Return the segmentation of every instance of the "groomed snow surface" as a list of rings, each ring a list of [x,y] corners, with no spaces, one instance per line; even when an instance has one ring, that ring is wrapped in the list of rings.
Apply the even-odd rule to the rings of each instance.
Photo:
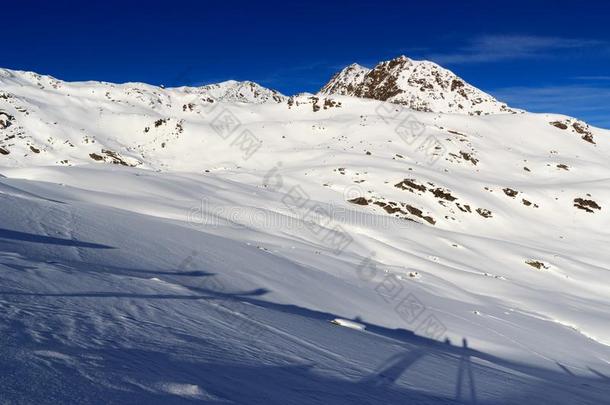
[[[337,95],[285,97],[249,83],[230,82],[198,89],[161,89],[141,84],[67,83],[29,73],[1,71],[0,127],[0,159],[0,404],[157,404],[604,404],[610,397],[610,280],[609,261],[610,133],[560,115],[519,113],[479,116],[410,111],[389,103]]]

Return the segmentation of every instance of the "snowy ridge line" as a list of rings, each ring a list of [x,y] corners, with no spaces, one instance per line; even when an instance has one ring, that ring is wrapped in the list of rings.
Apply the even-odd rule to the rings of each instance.
[[[110,402],[178,402],[196,399],[213,402],[289,403],[336,402],[404,403],[603,403],[608,396],[610,300],[609,246],[610,132],[562,115],[510,112],[489,100],[474,104],[478,97],[438,69],[402,59],[368,70],[355,67],[346,78],[331,94],[303,94],[283,99],[249,84],[228,83],[203,88],[165,89],[147,85],[71,84],[31,74],[0,75],[0,221],[0,309],[0,325],[7,339],[25,358],[5,349],[2,364],[7,372],[0,381],[0,402],[95,402],[107,394]],[[44,399],[26,388],[45,386]],[[257,383],[264,379],[279,382],[273,387]]]

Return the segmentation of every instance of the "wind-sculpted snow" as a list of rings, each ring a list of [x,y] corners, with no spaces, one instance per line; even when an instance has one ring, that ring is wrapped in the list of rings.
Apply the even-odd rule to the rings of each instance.
[[[608,348],[585,335],[589,333],[601,338],[607,321],[606,270],[590,261],[605,260],[602,241],[569,247],[551,239],[537,246],[526,235],[509,237],[499,228],[489,236],[441,230],[409,222],[396,221],[346,205],[343,214],[312,228],[307,209],[297,210],[290,175],[266,188],[241,174],[168,174],[102,166],[2,170],[1,193],[0,265],[3,344],[0,359],[3,369],[1,398],[3,402],[71,403],[126,402],[203,403],[404,403],[602,403],[608,395]],[[353,241],[338,252],[320,236],[339,226]],[[312,187],[306,184],[311,204],[330,209]],[[535,270],[521,258],[541,258],[552,267]],[[336,317],[364,327],[364,332],[332,324]]]
[[[0,403],[172,403],[327,404],[468,403],[475,404],[604,403],[610,394],[610,358],[609,179],[610,132],[562,115],[525,113],[476,116],[415,111],[394,103],[335,94],[283,96],[248,82],[166,89],[143,84],[67,83],[43,75],[0,70],[0,327],[2,331]],[[354,66],[353,78],[365,71]]]

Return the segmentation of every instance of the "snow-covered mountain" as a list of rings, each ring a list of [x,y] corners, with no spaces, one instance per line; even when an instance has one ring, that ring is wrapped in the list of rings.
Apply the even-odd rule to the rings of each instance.
[[[387,61],[381,62],[371,69],[355,64],[350,65],[339,72],[320,90],[320,94],[329,95],[343,95],[373,99],[403,105],[413,110],[446,113],[454,113],[474,115],[480,115],[504,113],[515,113],[520,111],[509,107],[504,103],[500,102],[488,94],[472,86],[448,70],[430,61],[415,61],[403,56]]]
[[[558,114],[517,113],[467,84],[453,86],[451,73],[432,64],[399,58],[369,70],[352,64],[318,94],[284,95],[251,82],[227,82],[201,87],[161,88],[140,83],[65,82],[35,73],[0,70],[0,302],[3,344],[0,348],[0,403],[146,403],[394,404],[399,403],[603,403],[610,394],[610,271],[609,266],[610,132]],[[410,85],[422,78],[417,94]]]
[[[234,103],[236,102],[243,103],[281,103],[286,101],[287,97],[274,90],[266,88],[256,83],[249,81],[238,82],[238,81],[231,80],[215,84],[207,85],[195,88],[189,87],[185,87],[179,88],[183,93],[196,95],[200,97],[209,97],[211,101]]]

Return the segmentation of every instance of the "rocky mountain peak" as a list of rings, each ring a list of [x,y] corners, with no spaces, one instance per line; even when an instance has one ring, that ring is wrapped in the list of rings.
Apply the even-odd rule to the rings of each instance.
[[[486,93],[469,84],[452,72],[432,62],[426,61],[415,61],[402,55],[389,61],[382,61],[371,69],[355,64],[348,66],[334,76],[319,92],[325,95],[343,95],[364,98],[368,98],[400,104],[412,109],[419,111],[480,115],[517,112]]]
[[[364,80],[364,76],[371,70],[356,63],[353,63],[334,75],[332,79],[321,89],[320,93],[331,95],[331,94],[346,95],[354,95],[356,89],[356,85],[360,83]]]

